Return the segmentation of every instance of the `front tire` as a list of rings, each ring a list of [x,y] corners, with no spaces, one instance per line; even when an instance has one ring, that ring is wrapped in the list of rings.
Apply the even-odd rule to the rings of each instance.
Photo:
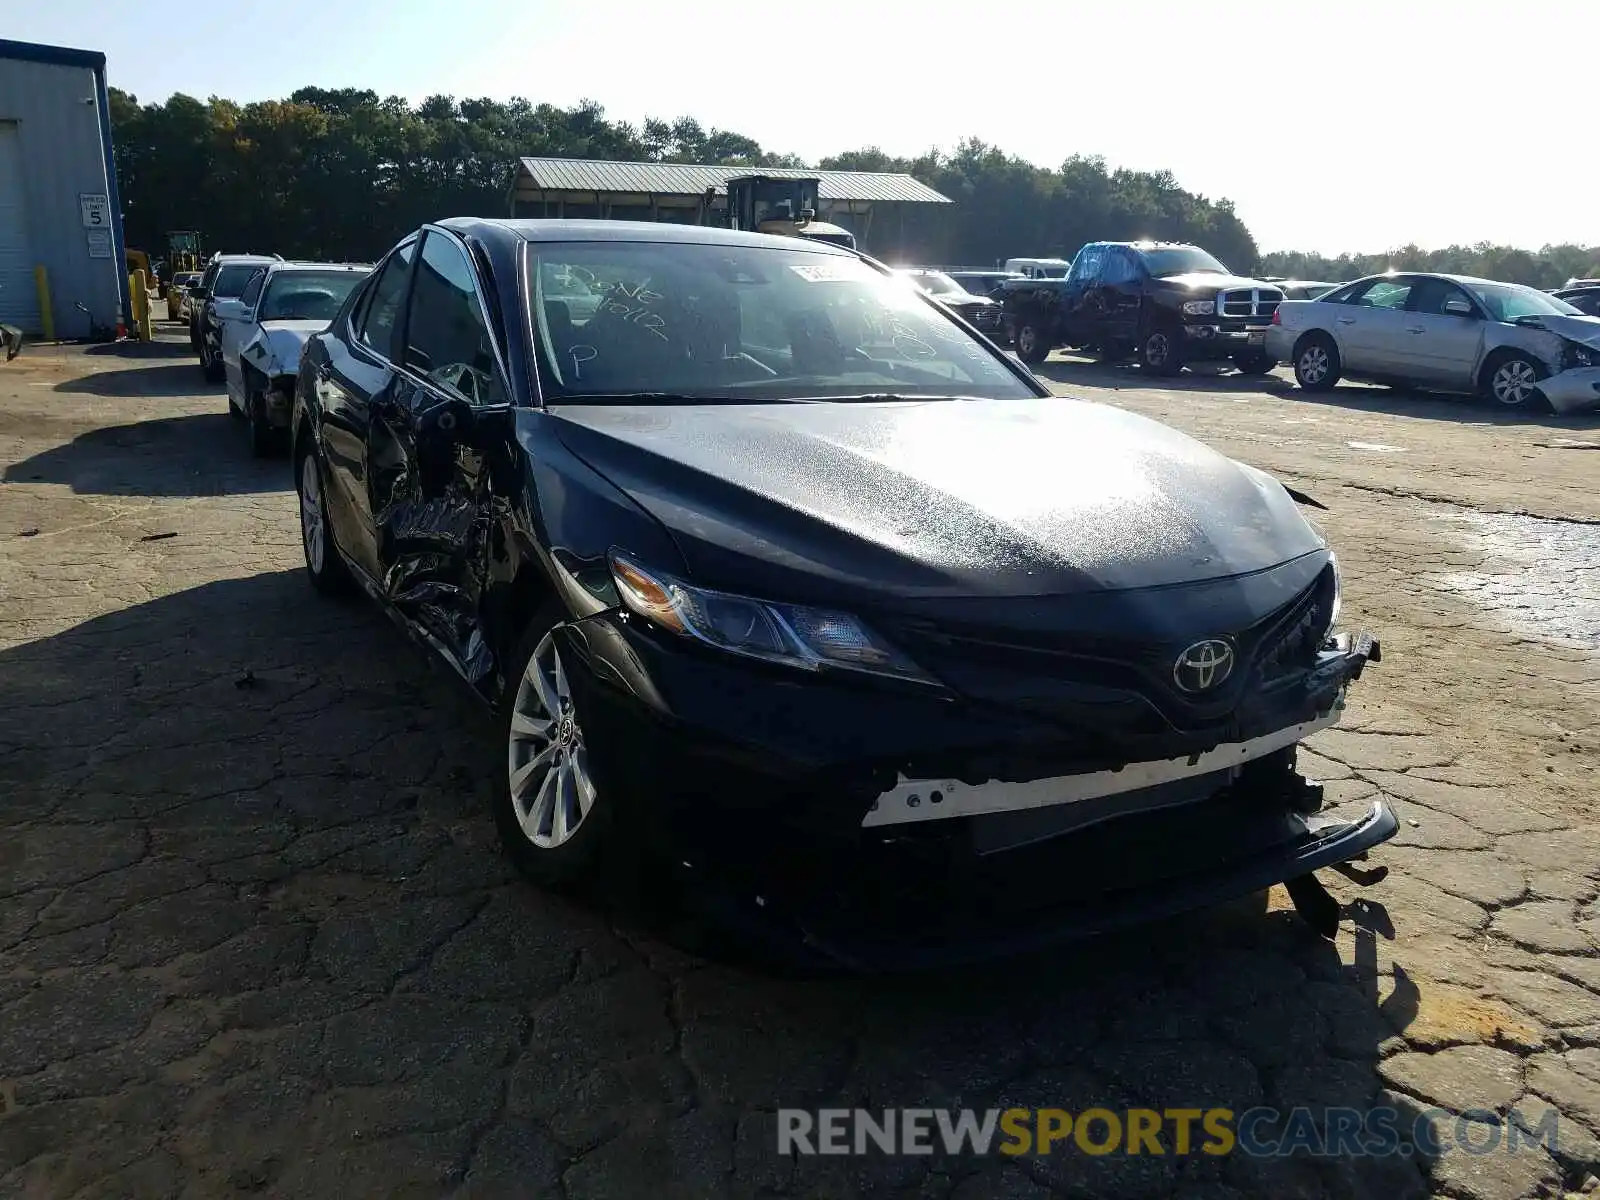
[[[1341,366],[1337,350],[1330,338],[1320,333],[1311,333],[1300,339],[1294,350],[1294,370],[1298,386],[1306,391],[1319,392],[1332,390],[1339,382]]]
[[[1275,359],[1263,352],[1241,353],[1232,357],[1233,364],[1240,373],[1251,376],[1261,376],[1270,373],[1277,364]]]
[[[1480,390],[1484,396],[1505,408],[1524,411],[1538,408],[1543,400],[1537,384],[1548,375],[1543,364],[1523,350],[1504,350],[1493,355],[1485,364],[1480,377]]]
[[[518,872],[541,888],[562,889],[599,877],[602,860],[614,852],[620,841],[615,795],[601,792],[590,766],[591,746],[554,631],[563,616],[558,603],[547,603],[530,624],[512,658],[516,673],[508,678],[500,703],[499,728],[505,759],[493,801],[493,815],[503,848]]]
[[[220,353],[213,353],[202,336],[200,347],[200,364],[203,376],[206,381],[211,383],[222,382],[225,377],[224,367],[220,357]]]
[[[309,437],[296,465],[296,487],[301,513],[302,542],[308,578],[318,592],[328,596],[346,596],[354,590],[354,581],[333,540],[326,508],[323,467]]]
[[[1015,346],[1018,357],[1025,363],[1031,366],[1042,364],[1047,358],[1051,348],[1043,325],[1034,320],[1025,319],[1017,325],[1015,333]]]
[[[1158,376],[1173,376],[1183,368],[1179,336],[1170,328],[1157,328],[1147,333],[1139,348],[1139,362],[1143,371]]]
[[[247,424],[251,454],[256,458],[266,458],[275,456],[281,452],[286,431],[280,430],[271,425],[265,410],[265,396],[261,391],[249,389],[247,384],[245,417]]]

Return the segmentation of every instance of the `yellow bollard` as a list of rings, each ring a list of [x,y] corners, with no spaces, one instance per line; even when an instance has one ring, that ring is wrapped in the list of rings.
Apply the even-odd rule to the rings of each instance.
[[[44,340],[52,342],[55,338],[52,308],[47,269],[42,265],[36,265],[34,272],[42,335]]]
[[[141,268],[131,273],[129,279],[132,302],[135,335],[141,340],[150,341],[153,337],[146,274]]]

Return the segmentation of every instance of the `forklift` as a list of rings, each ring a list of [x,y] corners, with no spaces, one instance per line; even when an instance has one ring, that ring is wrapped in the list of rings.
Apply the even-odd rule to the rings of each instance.
[[[166,233],[167,249],[167,277],[171,278],[180,272],[198,272],[203,270],[200,235],[197,231],[170,231]]]
[[[727,179],[727,220],[730,228],[818,240],[856,249],[856,239],[849,230],[816,219],[819,180],[815,178],[797,178],[749,175]]]

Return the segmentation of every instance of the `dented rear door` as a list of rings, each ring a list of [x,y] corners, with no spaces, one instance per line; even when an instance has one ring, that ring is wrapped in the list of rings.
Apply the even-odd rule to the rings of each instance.
[[[391,403],[374,410],[369,436],[370,485],[384,592],[396,611],[418,632],[440,649],[472,683],[483,685],[495,666],[481,629],[481,602],[487,579],[495,510],[490,464],[508,420],[509,399],[500,352],[486,318],[480,283],[470,257],[454,235],[430,228],[418,257],[407,319],[404,358]]]

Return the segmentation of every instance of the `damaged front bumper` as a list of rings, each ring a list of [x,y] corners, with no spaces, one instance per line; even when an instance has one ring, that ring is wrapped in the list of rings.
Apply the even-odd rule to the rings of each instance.
[[[1561,415],[1600,409],[1600,367],[1577,367],[1548,377],[1539,383],[1539,389],[1553,410]]]
[[[1340,635],[1274,704],[1277,727],[1238,729],[1236,737],[1173,738],[1173,753],[1138,762],[1085,762],[1084,769],[978,782],[915,772],[917,761],[948,763],[953,755],[989,762],[999,745],[1032,748],[1063,731],[1042,717],[913,690],[873,688],[758,669],[683,644],[612,612],[563,625],[559,632],[602,792],[639,798],[661,847],[697,879],[697,889],[720,917],[796,954],[855,969],[907,969],[1007,955],[1219,903],[1355,859],[1397,832],[1394,815],[1382,801],[1350,820],[1320,815],[1317,793],[1288,767],[1287,751],[1303,737],[1336,722],[1346,689],[1380,653],[1371,637]],[[1308,884],[1291,887],[1299,906]],[[1323,933],[1328,920],[1308,912]]]

